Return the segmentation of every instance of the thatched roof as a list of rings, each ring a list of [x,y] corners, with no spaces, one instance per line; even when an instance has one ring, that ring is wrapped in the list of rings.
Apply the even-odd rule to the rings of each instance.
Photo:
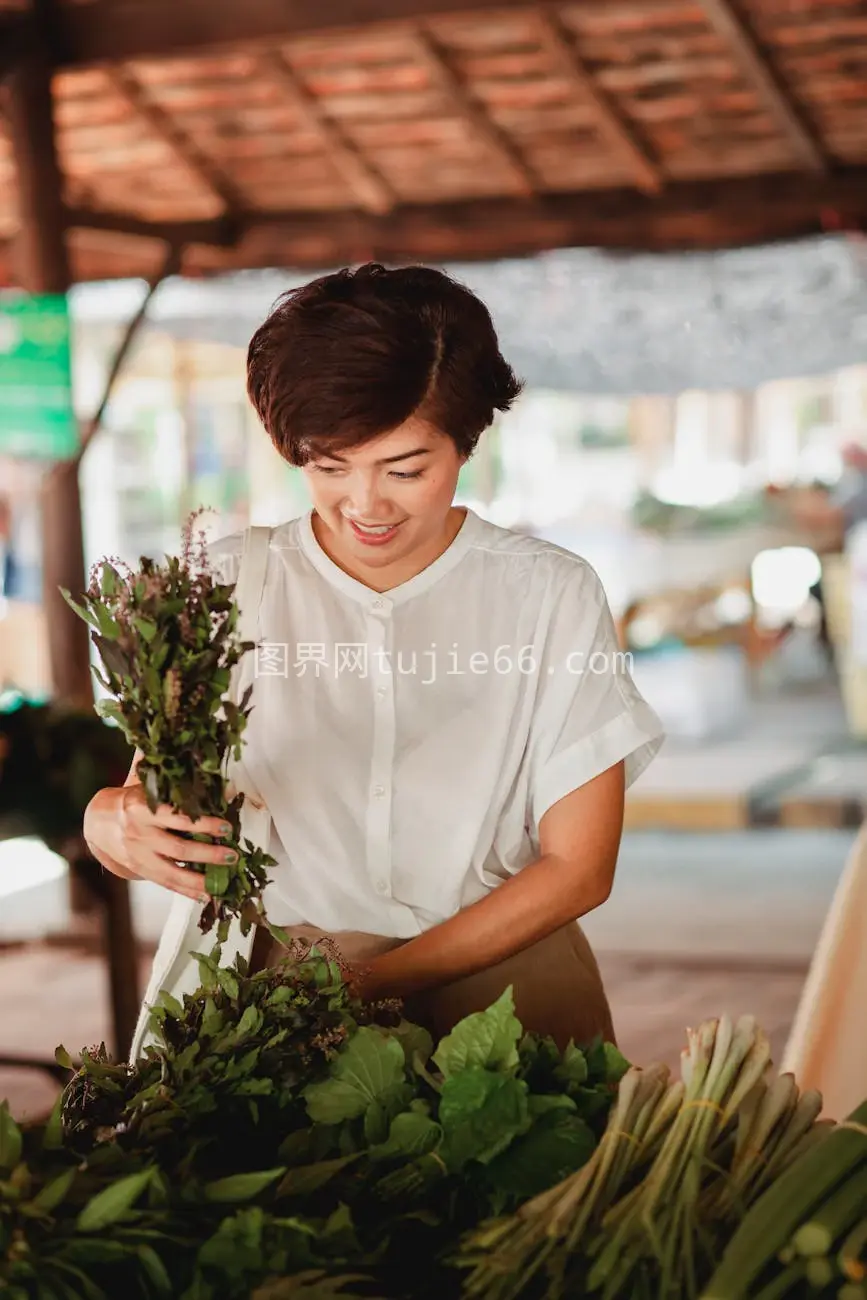
[[[41,38],[55,67],[56,116],[74,273],[80,279],[151,273],[161,263],[166,240],[185,245],[184,270],[192,274],[261,266],[311,267],[367,259],[470,260],[580,245],[651,250],[729,247],[862,224],[867,218],[867,14],[862,0],[599,0],[543,6],[505,0],[52,0],[50,22],[41,34],[22,0],[0,0],[0,72],[13,70]],[[12,144],[23,132],[13,113],[0,137],[0,281],[15,282],[13,240],[18,224]]]
[[[867,245],[849,239],[828,237],[766,247],[697,254],[617,256],[596,250],[562,250],[532,259],[481,264],[447,264],[446,268],[478,292],[492,312],[507,357],[532,386],[599,394],[676,393],[689,388],[750,390],[773,379],[820,374],[863,362],[867,352]],[[151,303],[151,327],[180,337],[226,343],[243,349],[279,294],[308,277],[307,273],[247,272],[206,283],[168,282]],[[81,286],[74,299],[80,321],[122,321],[134,314],[141,289],[116,285],[109,293],[101,286]]]

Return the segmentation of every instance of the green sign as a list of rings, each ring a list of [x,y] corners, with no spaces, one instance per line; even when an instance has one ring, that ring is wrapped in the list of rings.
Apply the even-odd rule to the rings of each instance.
[[[70,326],[67,302],[64,295],[33,295],[15,292],[0,293],[0,454],[37,459],[60,460],[73,456],[79,446],[79,433],[72,404]]]

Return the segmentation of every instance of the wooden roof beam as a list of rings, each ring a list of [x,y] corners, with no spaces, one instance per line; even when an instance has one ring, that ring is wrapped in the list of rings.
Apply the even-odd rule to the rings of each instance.
[[[830,162],[821,143],[806,120],[790,92],[773,68],[745,19],[738,11],[733,0],[699,0],[710,24],[725,41],[737,60],[747,80],[759,94],[801,163],[807,170],[817,173],[826,173],[830,168]]]
[[[414,47],[430,78],[466,121],[474,135],[500,162],[511,177],[517,191],[528,198],[535,198],[540,190],[535,174],[512,142],[500,129],[467,89],[436,40],[424,25],[414,26],[412,33]]]
[[[246,201],[217,165],[212,162],[174,121],[170,114],[160,105],[154,101],[132,72],[128,68],[118,67],[104,70],[111,87],[148,126],[176,155],[199,184],[218,200],[226,214],[239,215],[247,206]]]
[[[66,206],[67,228],[89,230],[153,240],[173,246],[197,245],[230,248],[238,242],[243,227],[232,217],[226,216],[213,219],[185,220],[162,222],[148,220],[131,213],[102,209],[81,204]]]
[[[263,54],[258,62],[264,74],[277,84],[309,129],[316,133],[328,152],[329,158],[340,172],[363,208],[374,213],[386,213],[396,204],[396,196],[385,180],[340,127],[327,114],[318,100],[309,90],[284,56],[276,51]]]
[[[641,143],[613,100],[598,86],[566,31],[559,16],[546,6],[539,13],[540,38],[544,49],[550,54],[561,72],[579,93],[584,101],[590,103],[594,110],[600,132],[632,173],[639,188],[651,193],[659,192],[664,183],[664,178],[654,159]]]
[[[487,259],[531,254],[547,249],[586,246],[632,251],[678,251],[736,247],[827,232],[834,220],[841,229],[867,226],[867,166],[809,178],[799,171],[710,182],[670,182],[659,196],[648,196],[628,187],[591,193],[546,195],[532,205],[519,196],[427,205],[405,205],[381,216],[353,211],[300,211],[252,215],[237,227],[223,220],[152,223],[131,215],[75,209],[68,212],[69,227],[102,230],[186,246],[188,267],[196,269],[195,247],[204,245],[226,251],[218,260],[221,269],[272,265],[318,268],[367,260],[374,250],[381,261]]]
[[[529,0],[291,0],[171,0],[147,0],[146,4],[129,0],[92,0],[88,3],[60,6],[55,33],[54,66],[61,68],[127,63],[146,58],[189,55],[207,51],[234,50],[259,43],[271,49],[275,43],[321,33],[344,33],[444,15],[527,10]],[[27,40],[31,24],[26,13],[0,13],[0,70]]]

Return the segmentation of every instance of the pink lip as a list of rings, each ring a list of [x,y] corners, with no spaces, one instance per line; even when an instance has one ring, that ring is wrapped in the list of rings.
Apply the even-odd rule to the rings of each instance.
[[[395,535],[401,525],[397,523],[387,531],[380,534],[374,535],[362,532],[355,524],[353,520],[347,519],[355,537],[364,544],[371,546],[380,546],[389,542]]]

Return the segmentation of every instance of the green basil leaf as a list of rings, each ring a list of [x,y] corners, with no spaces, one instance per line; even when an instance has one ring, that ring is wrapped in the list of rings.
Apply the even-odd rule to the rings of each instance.
[[[33,1204],[41,1211],[49,1214],[62,1203],[74,1180],[77,1172],[76,1168],[71,1168],[58,1176],[46,1185],[33,1200]]]
[[[163,1295],[170,1298],[175,1294],[175,1288],[162,1260],[153,1247],[146,1245],[140,1245],[136,1252],[144,1271],[158,1295]]]
[[[223,896],[228,888],[230,877],[229,866],[225,864],[209,863],[206,868],[205,877],[205,888],[212,897],[219,898]]]
[[[266,1171],[238,1174],[206,1184],[203,1189],[204,1198],[209,1202],[226,1203],[236,1203],[250,1200],[259,1195],[270,1185],[286,1173],[286,1167]]]
[[[152,1169],[148,1169],[129,1175],[110,1185],[93,1197],[83,1208],[77,1218],[76,1227],[79,1232],[98,1232],[122,1218],[132,1207],[148,1186],[152,1176]]]

